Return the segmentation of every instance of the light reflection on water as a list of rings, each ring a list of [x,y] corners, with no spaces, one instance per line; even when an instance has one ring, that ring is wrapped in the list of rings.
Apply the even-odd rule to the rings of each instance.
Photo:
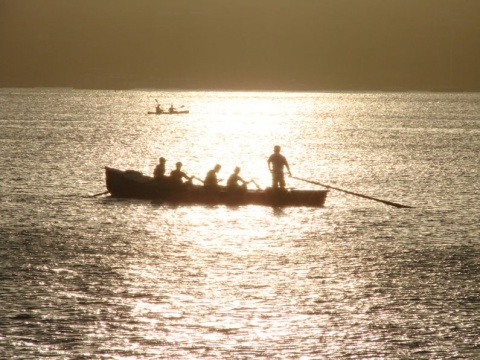
[[[0,357],[11,358],[306,358],[474,358],[479,356],[480,340],[478,336],[480,279],[478,210],[479,192],[478,94],[331,94],[114,91],[43,90],[3,90],[1,94],[0,179]],[[104,191],[104,165],[151,172],[159,156],[165,156],[171,169],[176,161],[182,161],[186,172],[200,177],[217,162],[223,165],[220,177],[226,178],[235,165],[241,166],[244,179],[254,178],[265,188],[270,182],[266,160],[274,144],[281,144],[295,175],[385,199],[413,205],[416,209],[398,209],[331,190],[324,209],[294,208],[176,206],[87,195]],[[155,100],[191,109],[189,116],[148,116],[145,112],[154,108]],[[303,188],[316,187],[288,178],[288,186]]]

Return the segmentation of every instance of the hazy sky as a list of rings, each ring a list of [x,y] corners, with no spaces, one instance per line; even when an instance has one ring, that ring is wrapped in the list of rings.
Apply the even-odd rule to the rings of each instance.
[[[381,90],[480,90],[480,0],[0,0],[0,86],[36,86],[192,88],[316,90],[372,89]]]

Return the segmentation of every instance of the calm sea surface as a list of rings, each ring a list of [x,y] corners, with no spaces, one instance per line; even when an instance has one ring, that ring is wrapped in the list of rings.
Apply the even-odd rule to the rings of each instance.
[[[480,94],[392,93],[287,93],[108,91],[60,89],[0,89],[0,359],[245,359],[450,358],[469,359],[480,358]],[[123,200],[91,195],[105,191],[104,166],[138,170],[150,175],[160,155],[166,158],[169,172],[179,160],[188,174],[201,177],[218,162],[223,165],[219,177],[225,179],[237,165],[245,179],[254,179],[264,188],[271,182],[266,161],[276,143],[281,145],[295,176],[416,208],[402,209],[332,190],[323,209],[291,208],[156,205],[146,201]],[[147,115],[157,101],[167,108],[171,104],[190,111],[189,115],[165,116]],[[322,188],[287,177],[288,188]]]

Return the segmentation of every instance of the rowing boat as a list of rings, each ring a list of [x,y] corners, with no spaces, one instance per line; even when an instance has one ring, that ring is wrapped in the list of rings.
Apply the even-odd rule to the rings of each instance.
[[[137,171],[129,170],[125,171],[113,168],[105,167],[106,186],[108,191],[112,197],[153,200],[162,202],[166,202],[185,205],[201,204],[206,205],[254,205],[278,207],[298,206],[313,207],[323,207],[329,190],[269,189],[262,190],[230,191],[222,190],[214,191],[205,189],[202,185],[192,185],[180,189],[176,189],[156,181],[156,180]]]
[[[173,112],[167,111],[158,112],[154,111],[148,111],[148,114],[161,115],[171,115],[184,114],[188,114],[189,112],[189,110],[181,110],[177,111],[171,111]]]

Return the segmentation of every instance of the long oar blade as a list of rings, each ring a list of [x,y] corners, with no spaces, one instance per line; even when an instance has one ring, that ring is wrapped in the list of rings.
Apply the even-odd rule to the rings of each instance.
[[[300,178],[296,177],[291,177],[308,183],[309,183],[326,187],[326,188],[333,189],[339,191],[356,196],[376,201],[392,206],[399,208],[414,208],[411,206],[405,205],[385,200],[376,198],[362,194],[357,193],[343,189],[324,184],[318,182]]]
[[[109,193],[109,191],[104,191],[106,192],[99,193],[92,195],[92,197],[96,197],[101,195],[105,195]]]

